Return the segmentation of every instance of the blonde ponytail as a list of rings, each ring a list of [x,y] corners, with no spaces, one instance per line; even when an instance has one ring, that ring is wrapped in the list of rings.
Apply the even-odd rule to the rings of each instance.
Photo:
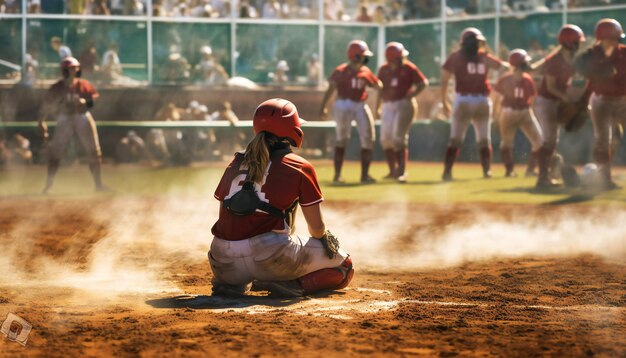
[[[247,147],[244,154],[243,164],[249,168],[249,180],[250,180],[256,183],[261,183],[265,174],[265,171],[270,159],[270,155],[266,139],[266,133],[263,131],[257,134]]]

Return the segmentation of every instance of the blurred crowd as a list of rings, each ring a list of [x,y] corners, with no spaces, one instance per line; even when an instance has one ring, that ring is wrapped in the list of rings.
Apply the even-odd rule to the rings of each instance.
[[[319,19],[319,0],[151,0],[152,16],[159,17],[188,17],[227,18],[231,17],[269,19]],[[381,23],[424,18],[432,18],[441,16],[441,0],[322,0],[322,16],[328,21],[349,21]],[[148,0],[27,0],[27,9],[28,13],[71,14],[142,16],[146,15],[149,8]],[[495,11],[495,0],[446,0],[446,16],[461,16],[477,14],[491,13]],[[562,0],[507,0],[502,2],[502,13],[525,11],[548,11],[562,8]],[[626,0],[568,0],[568,8],[625,4]],[[20,13],[21,0],[0,0],[0,11],[7,13]]]

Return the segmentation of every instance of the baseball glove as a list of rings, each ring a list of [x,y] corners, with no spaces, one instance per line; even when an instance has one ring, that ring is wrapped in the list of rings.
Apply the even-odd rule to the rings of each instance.
[[[573,103],[567,103],[562,105],[559,109],[559,119],[562,124],[567,132],[574,132],[578,130],[583,126],[585,122],[590,116],[589,111],[587,107],[587,103],[582,104],[579,102],[575,102]]]
[[[327,229],[325,233],[324,234],[320,239],[324,248],[329,259],[333,259],[337,255],[339,248],[339,243],[337,238],[328,230]]]

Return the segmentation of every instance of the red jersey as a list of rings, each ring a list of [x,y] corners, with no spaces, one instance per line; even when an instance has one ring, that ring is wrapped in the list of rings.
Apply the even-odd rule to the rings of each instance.
[[[323,199],[314,169],[308,161],[292,152],[285,155],[275,151],[271,156],[264,182],[260,186],[255,183],[255,188],[261,200],[267,202],[272,206],[283,211],[291,207],[296,200],[304,207],[320,203]],[[246,216],[236,216],[221,205],[218,220],[212,228],[212,234],[219,238],[233,241],[242,240],[271,231],[290,232],[290,226],[282,219],[260,211]],[[247,168],[242,168],[243,154],[237,153],[225,171],[217,188],[214,195],[216,199],[222,202],[230,197],[240,190],[247,175]]]
[[[488,73],[489,69],[497,69],[502,65],[502,61],[495,57],[485,52],[479,52],[475,58],[469,59],[462,50],[457,50],[450,55],[442,67],[445,70],[454,74],[456,83],[455,89],[457,93],[464,95],[490,95],[491,87],[488,77]]]
[[[614,71],[613,75],[609,77],[591,79],[589,83],[593,92],[599,95],[611,96],[613,97],[626,96],[626,46],[620,43],[613,51],[610,57],[607,58],[602,48],[597,46],[591,50],[591,57],[590,70],[597,73],[606,72],[606,68],[613,67]],[[594,69],[603,69],[597,71]]]
[[[533,79],[528,73],[523,73],[521,79],[516,79],[512,73],[510,73],[500,78],[495,86],[495,90],[503,96],[502,107],[508,107],[519,110],[529,108],[533,98],[536,94],[535,84]]]
[[[73,114],[83,112],[85,111],[85,106],[78,103],[79,99],[82,98],[88,101],[92,101],[100,95],[98,93],[94,88],[87,80],[81,79],[76,79],[70,86],[66,85],[65,80],[59,80],[51,86],[46,95],[46,100],[47,102],[56,106],[56,111],[62,113]]]
[[[388,63],[383,65],[378,72],[378,76],[383,83],[383,87],[381,95],[384,101],[393,101],[405,98],[413,85],[418,85],[425,82],[426,78],[418,68],[412,62],[405,60],[402,65],[393,69]]]
[[[355,101],[365,101],[367,98],[366,87],[368,86],[373,87],[378,82],[378,78],[374,75],[368,67],[362,66],[357,70],[354,69],[346,63],[341,65],[336,68],[329,78],[329,81],[335,83],[337,87],[338,99],[349,99]]]
[[[538,93],[543,97],[555,100],[559,98],[548,91],[546,78],[546,74],[555,78],[555,88],[563,92],[566,92],[568,86],[571,82],[572,77],[575,72],[573,65],[568,62],[563,56],[561,52],[557,53],[547,57],[544,66],[544,76],[539,87]]]

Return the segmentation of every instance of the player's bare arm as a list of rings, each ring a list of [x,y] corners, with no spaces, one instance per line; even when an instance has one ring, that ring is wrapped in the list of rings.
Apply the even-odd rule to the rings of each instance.
[[[376,118],[380,119],[381,117],[382,105],[382,98],[381,94],[383,86],[382,82],[379,80],[372,86],[376,91],[376,97],[375,112]]]
[[[328,114],[328,110],[327,105],[329,100],[332,96],[336,90],[337,87],[335,82],[333,81],[329,81],[329,85],[323,97],[320,112],[320,120],[327,120]]]
[[[424,81],[417,84],[413,86],[411,90],[407,93],[406,97],[408,98],[412,98],[418,96],[429,84],[428,80],[424,80]]]
[[[452,73],[446,70],[442,70],[441,74],[441,78],[440,91],[442,107],[444,116],[449,117],[451,112],[451,106],[450,101],[447,95],[449,81],[453,75]]]
[[[326,228],[323,218],[321,208],[321,204],[315,204],[310,206],[302,207],[302,212],[307,223],[309,233],[312,237],[316,238],[320,238],[325,234]]]

